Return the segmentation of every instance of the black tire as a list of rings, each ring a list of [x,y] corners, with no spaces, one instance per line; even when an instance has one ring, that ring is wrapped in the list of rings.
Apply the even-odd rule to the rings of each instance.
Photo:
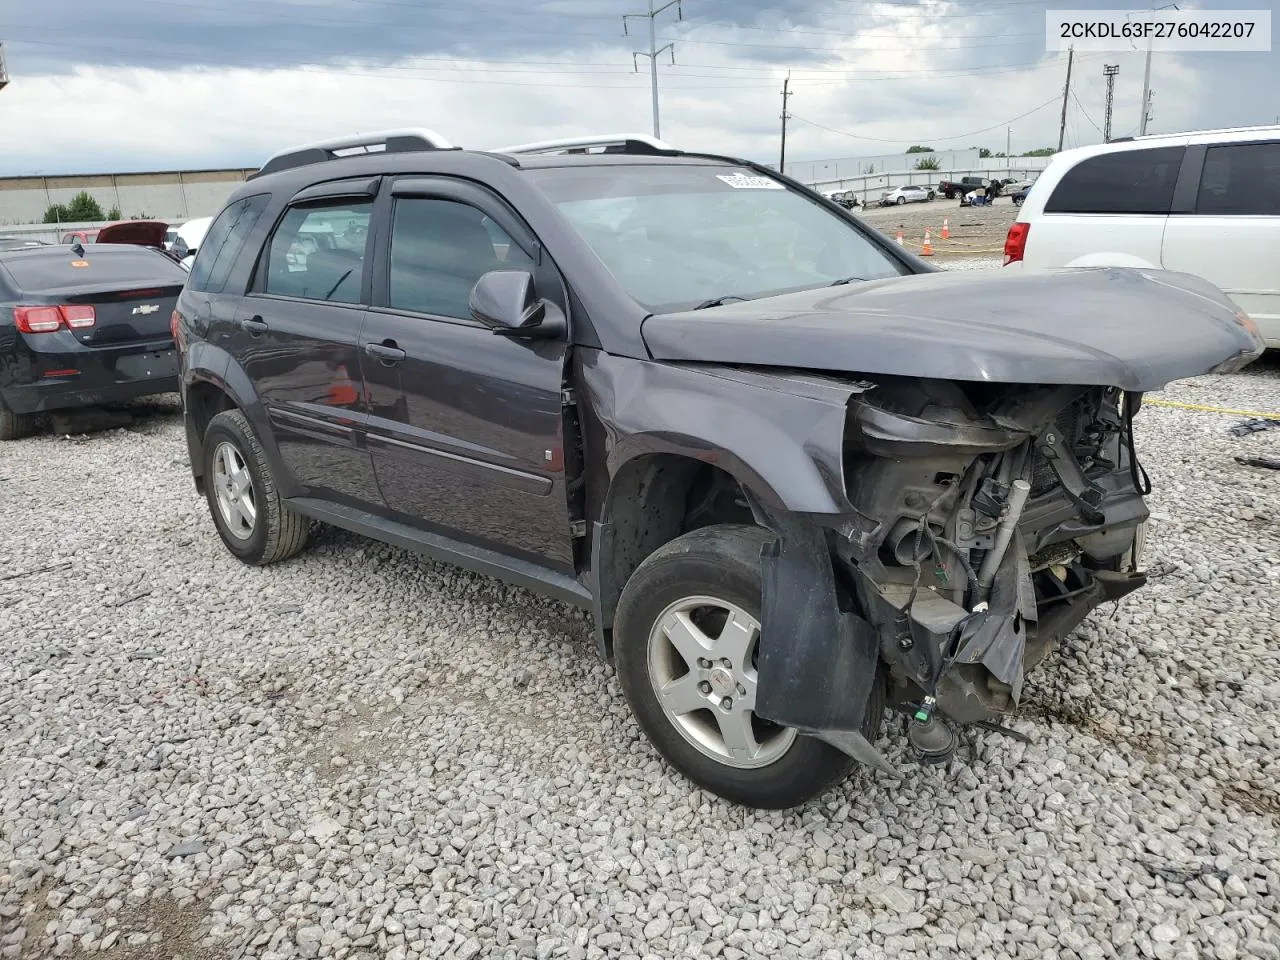
[[[1021,206],[1024,198],[1016,196],[1012,198],[1014,206]]]
[[[899,195],[895,202],[899,205],[905,204],[906,201],[904,196]]]
[[[614,651],[620,684],[639,725],[655,748],[674,768],[697,785],[732,802],[756,808],[781,809],[797,806],[827,791],[848,774],[855,762],[836,748],[811,737],[795,736],[785,750],[768,764],[747,769],[717,759],[692,744],[661,705],[650,674],[650,634],[666,610],[683,599],[703,596],[729,602],[759,621],[761,589],[760,548],[773,535],[758,527],[725,524],[702,528],[675,539],[647,558],[629,579],[621,595],[614,622]],[[879,737],[884,721],[884,685],[878,676],[863,727],[864,735],[873,742]],[[783,729],[756,718],[750,722],[767,736],[785,736]],[[709,708],[701,713],[715,720],[716,713]]]
[[[310,521],[286,505],[279,495],[264,452],[246,417],[238,409],[218,413],[210,422],[204,435],[204,473],[206,497],[217,530],[228,550],[245,564],[266,565],[292,558],[304,548],[310,531]],[[224,446],[229,444],[239,456],[249,475],[256,516],[250,530],[243,536],[233,530],[219,503],[217,487],[219,483],[215,460]]]
[[[928,196],[928,201],[932,201],[936,199],[936,195],[934,191],[929,191]]]
[[[21,439],[34,431],[36,423],[36,418],[29,414],[18,414],[9,409],[0,401],[0,442]]]

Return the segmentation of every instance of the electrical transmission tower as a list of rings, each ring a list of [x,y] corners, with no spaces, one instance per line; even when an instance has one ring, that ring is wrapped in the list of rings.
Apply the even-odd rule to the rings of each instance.
[[[672,65],[675,61],[673,43],[667,43],[662,48],[657,47],[656,17],[672,6],[676,6],[679,19],[683,20],[681,0],[671,0],[655,9],[654,0],[649,0],[647,13],[623,15],[624,34],[627,34],[627,20],[633,18],[643,18],[649,21],[648,31],[650,44],[648,52],[638,51],[633,53],[633,63],[638,73],[638,56],[645,56],[650,59],[651,69],[652,111],[653,117],[653,137],[660,138],[657,56],[670,49]]]
[[[0,41],[0,91],[9,84],[9,77],[6,70],[5,61],[4,44]]]
[[[1106,143],[1111,142],[1112,120],[1114,97],[1114,88],[1115,78],[1119,71],[1119,65],[1104,65],[1104,75],[1106,79],[1106,89],[1103,136]]]

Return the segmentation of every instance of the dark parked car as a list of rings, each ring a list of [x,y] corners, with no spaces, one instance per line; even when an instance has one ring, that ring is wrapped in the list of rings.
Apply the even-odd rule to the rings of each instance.
[[[947,199],[954,199],[958,196],[962,197],[973,190],[986,190],[992,181],[979,177],[967,176],[955,181],[949,180],[941,180],[937,187],[937,193],[942,195]]]
[[[47,241],[37,239],[28,237],[14,236],[0,236],[0,251],[16,249],[22,249],[49,245]]]
[[[1218,290],[1188,275],[1120,269],[1017,275],[937,272],[820,195],[756,163],[674,150],[648,138],[625,138],[594,154],[580,141],[485,152],[458,151],[429,133],[397,133],[381,141],[335,140],[278,154],[232,196],[201,246],[178,306],[177,333],[190,464],[227,550],[249,565],[282,561],[304,549],[311,521],[322,521],[543,591],[593,611],[600,654],[612,658],[634,716],[657,749],[691,780],[733,801],[772,808],[798,804],[842,778],[856,761],[887,767],[874,745],[889,705],[909,713],[908,739],[922,760],[944,760],[955,750],[954,726],[992,722],[1019,705],[1025,671],[1097,606],[1140,587],[1147,481],[1134,453],[1133,428],[1143,394],[1173,379],[1242,367],[1262,351],[1258,336]],[[362,144],[385,150],[336,156]]]
[[[34,429],[39,414],[54,410],[116,402],[177,390],[177,363],[169,320],[187,272],[161,251],[130,245],[51,245],[0,251],[0,440],[16,439]]]

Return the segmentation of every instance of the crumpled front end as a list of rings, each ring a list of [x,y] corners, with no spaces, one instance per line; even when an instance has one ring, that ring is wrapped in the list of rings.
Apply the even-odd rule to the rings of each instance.
[[[836,596],[851,598],[837,625],[840,638],[825,652],[805,649],[804,624],[795,624],[786,662],[760,663],[760,711],[821,736],[832,727],[849,730],[858,713],[823,717],[823,684],[843,685],[856,701],[859,681],[876,658],[888,676],[893,700],[914,714],[908,733],[923,759],[947,758],[956,740],[942,717],[957,724],[989,723],[1015,708],[1022,697],[1025,672],[1100,603],[1122,597],[1145,582],[1135,565],[1141,552],[1149,486],[1134,451],[1133,419],[1142,397],[1112,387],[995,385],[878,377],[849,398],[843,454],[844,486],[852,513],[816,522],[825,531],[809,552],[827,542]],[[789,590],[818,590],[819,573],[783,563],[789,544],[794,558],[802,556],[805,522],[776,516],[770,521],[780,535],[776,558],[766,555],[765,640],[770,639],[770,592],[780,609]],[[829,680],[801,676],[801,662],[816,664],[827,657]],[[856,751],[827,733],[826,738],[867,760],[865,743]],[[807,684],[812,699],[801,707],[798,693]]]

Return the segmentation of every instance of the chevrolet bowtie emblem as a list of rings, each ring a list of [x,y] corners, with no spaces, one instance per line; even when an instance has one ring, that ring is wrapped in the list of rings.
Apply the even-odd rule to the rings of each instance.
[[[143,305],[133,308],[132,313],[134,315],[148,315],[156,312],[160,309],[159,305]]]

